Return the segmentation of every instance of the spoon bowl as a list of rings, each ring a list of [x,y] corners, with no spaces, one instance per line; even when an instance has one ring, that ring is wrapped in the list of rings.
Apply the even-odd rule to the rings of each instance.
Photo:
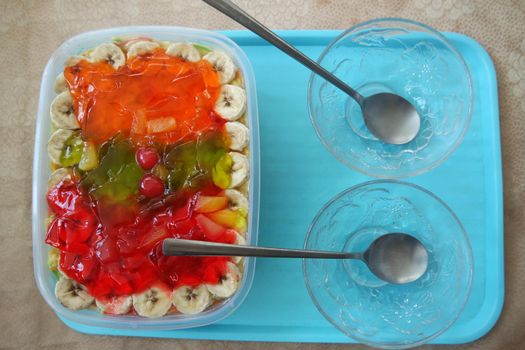
[[[374,274],[381,279],[390,283],[397,284],[403,284],[415,281],[421,277],[427,271],[429,257],[427,250],[421,242],[413,236],[401,233],[392,233],[381,236],[372,242],[372,243],[363,255],[363,260]]]
[[[421,119],[419,114],[412,104],[401,96],[390,93],[380,93],[367,97],[364,101],[362,108],[365,123],[370,132],[379,139],[387,143],[399,145],[408,143],[416,137],[420,129]]]

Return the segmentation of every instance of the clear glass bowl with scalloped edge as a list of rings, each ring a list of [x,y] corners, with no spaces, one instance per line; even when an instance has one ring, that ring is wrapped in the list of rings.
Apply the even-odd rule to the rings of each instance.
[[[387,233],[403,232],[418,238],[429,251],[429,266],[424,275],[416,281],[401,285],[390,284],[375,277],[361,260],[304,259],[303,264],[303,273],[310,296],[323,316],[342,332],[362,343],[375,347],[395,349],[414,347],[427,342],[444,332],[460,315],[470,295],[473,267],[471,247],[464,228],[450,208],[432,193],[418,186],[395,180],[375,180],[358,185],[346,190],[335,197],[322,208],[312,222],[305,241],[305,249],[356,252],[364,251],[374,239]]]
[[[317,75],[312,74],[309,82],[308,93],[309,114],[315,129],[324,146],[342,163],[367,175],[382,178],[400,178],[421,174],[441,164],[461,143],[470,124],[473,94],[470,73],[461,55],[443,35],[426,25],[405,19],[386,18],[369,21],[348,29],[331,42],[320,56],[318,63],[365,96],[383,92],[396,93],[411,102],[421,115],[421,128],[417,136],[408,144],[396,145],[384,143],[371,134],[365,125],[359,105],[347,95]]]

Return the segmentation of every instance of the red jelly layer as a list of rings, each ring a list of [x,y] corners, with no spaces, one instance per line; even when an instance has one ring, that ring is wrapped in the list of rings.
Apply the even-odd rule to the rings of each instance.
[[[73,180],[59,184],[48,192],[47,199],[50,208],[55,217],[49,227],[46,242],[60,250],[60,270],[69,277],[86,286],[89,292],[97,298],[103,298],[140,292],[160,282],[172,288],[182,285],[196,286],[203,283],[216,284],[226,272],[228,257],[172,257],[162,256],[161,241],[167,237],[234,243],[236,234],[226,228],[220,232],[209,232],[195,219],[198,215],[194,210],[196,201],[201,192],[192,193],[188,192],[166,197],[157,203],[151,203],[139,209],[129,209],[128,218],[124,224],[120,221],[114,224],[106,221],[103,226],[98,217],[98,204],[92,202]],[[202,191],[208,195],[218,194],[220,189],[209,186]]]

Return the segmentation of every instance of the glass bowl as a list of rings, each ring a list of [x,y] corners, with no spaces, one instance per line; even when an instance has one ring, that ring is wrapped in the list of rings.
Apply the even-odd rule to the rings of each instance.
[[[364,251],[374,239],[386,233],[401,232],[413,235],[425,245],[429,253],[429,268],[419,280],[403,285],[390,284],[375,277],[363,262],[358,260],[338,260],[304,259],[303,271],[308,291],[316,306],[326,319],[344,333],[360,342],[376,347],[389,348],[407,348],[423,344],[436,337],[447,329],[459,316],[470,294],[473,269],[472,252],[465,230],[455,215],[446,204],[432,193],[418,186],[394,180],[377,180],[358,185],[339,194],[325,205],[313,220],[305,241],[305,249],[356,252]]]
[[[393,145],[382,142],[372,135],[365,125],[359,105],[346,94],[316,74],[311,75],[308,90],[308,102],[310,118],[319,137],[327,149],[344,164],[367,175],[382,178],[398,178],[416,175],[432,169],[444,161],[460,144],[470,124],[473,94],[470,73],[461,55],[443,35],[424,24],[402,19],[379,19],[360,24],[344,32],[328,45],[317,62],[366,97],[379,92],[391,92],[402,96],[413,104],[421,116],[421,127],[419,133],[411,142],[401,145]]]

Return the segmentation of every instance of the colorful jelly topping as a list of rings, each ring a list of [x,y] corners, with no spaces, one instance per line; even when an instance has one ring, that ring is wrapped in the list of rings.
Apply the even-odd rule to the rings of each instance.
[[[91,295],[101,299],[141,292],[160,282],[171,289],[181,285],[196,286],[203,283],[215,284],[225,274],[229,257],[167,257],[162,255],[161,241],[169,237],[235,243],[237,231],[246,230],[246,210],[231,210],[223,190],[230,186],[232,161],[225,143],[222,121],[213,110],[220,85],[218,75],[207,61],[191,62],[169,56],[160,48],[151,53],[128,59],[126,64],[115,70],[108,62],[93,63],[83,60],[65,69],[64,74],[73,99],[73,106],[81,129],[68,138],[61,160],[63,166],[79,164],[88,150],[96,160],[85,160],[87,172],[80,165],[71,175],[48,190],[47,201],[53,218],[48,228],[46,242],[60,250],[60,271],[85,286]]]

